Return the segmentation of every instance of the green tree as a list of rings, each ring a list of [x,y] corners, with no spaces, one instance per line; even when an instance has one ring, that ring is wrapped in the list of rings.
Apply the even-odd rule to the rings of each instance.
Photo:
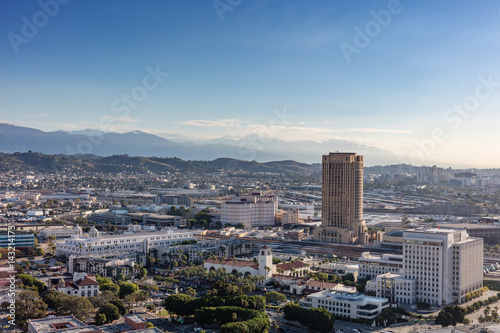
[[[101,326],[99,325],[104,325],[107,321],[106,317],[104,313],[96,313],[95,320],[96,325]]]
[[[139,289],[138,285],[135,284],[130,282],[125,282],[127,283],[123,283],[120,285],[119,294],[120,298],[123,298],[128,295],[138,291]]]
[[[17,276],[25,287],[34,287],[39,291],[37,292],[41,293],[47,289],[47,288],[44,282],[37,279],[37,278],[27,274],[18,274]]]
[[[145,301],[148,297],[148,292],[144,290],[138,290],[131,294],[126,295],[124,299],[127,303],[128,302]]]
[[[55,290],[49,290],[48,292],[44,294],[43,299],[43,300],[47,305],[48,307],[54,309],[57,313],[62,308],[63,304],[68,297],[69,295],[66,294]]]
[[[114,305],[118,308],[120,315],[124,316],[127,312],[127,309],[124,304],[120,299],[116,298],[114,298],[108,303]]]
[[[354,282],[355,280],[354,275],[351,273],[347,273],[349,274],[345,274],[342,278],[343,283],[344,282],[349,281]]]
[[[143,267],[140,271],[139,276],[140,279],[147,277],[147,270],[144,268]]]
[[[164,302],[165,309],[172,313],[182,316],[189,315],[193,314],[192,302],[194,298],[188,295],[184,294],[176,294],[167,297]]]
[[[117,293],[115,293],[109,290],[106,290],[102,291],[96,296],[89,297],[89,300],[95,308],[99,308],[104,305],[110,302],[115,298],[117,297]],[[48,303],[49,307],[52,307],[49,305]]]
[[[85,297],[80,297],[75,295],[73,296],[69,296],[63,303],[61,310],[63,314],[72,314],[78,319],[82,321],[86,321],[95,311],[94,307],[89,300]]]
[[[466,310],[459,306],[445,306],[439,313],[436,318],[435,323],[444,327],[451,325],[455,327],[458,323],[462,323],[465,317]]]
[[[15,320],[16,324],[24,328],[28,327],[27,326],[27,320],[30,319],[44,318],[47,314],[47,305],[41,298],[37,292],[32,290],[25,290],[19,293],[18,293],[15,305],[16,314]]]
[[[17,274],[21,274],[25,271],[24,270],[19,264],[15,263],[14,264],[14,270],[16,270]]]
[[[297,321],[302,324],[307,326],[311,330],[315,332],[326,333],[331,332],[334,328],[335,319],[333,315],[328,311],[324,308],[315,308],[309,309],[303,308],[296,302],[292,303],[289,303],[284,306],[283,310],[285,314],[285,319],[290,320]]]
[[[110,291],[118,295],[119,291],[120,291],[120,287],[116,284],[112,282],[108,282],[100,284],[99,289],[102,292],[106,291]]]
[[[197,293],[196,290],[191,287],[188,287],[186,290],[186,294],[192,297],[195,297]]]
[[[265,296],[267,304],[268,303],[276,303],[284,301],[287,299],[285,295],[281,293],[274,291],[270,291],[272,292],[266,292]]]
[[[106,319],[106,323],[109,323],[120,318],[120,316],[119,309],[113,304],[106,304],[99,309],[98,312],[104,314]]]

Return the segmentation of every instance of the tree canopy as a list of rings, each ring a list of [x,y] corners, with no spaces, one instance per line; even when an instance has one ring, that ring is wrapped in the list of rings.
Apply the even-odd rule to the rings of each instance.
[[[455,327],[458,323],[462,323],[465,319],[466,309],[456,305],[454,306],[446,306],[441,310],[436,318],[435,323],[444,327],[451,325]]]

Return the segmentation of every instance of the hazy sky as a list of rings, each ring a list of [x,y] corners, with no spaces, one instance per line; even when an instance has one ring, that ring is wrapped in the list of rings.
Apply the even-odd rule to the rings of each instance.
[[[19,1],[7,0],[0,3],[0,121],[47,130],[77,130],[89,128],[118,131],[141,130],[180,140],[198,140],[226,136],[239,137],[252,133],[263,133],[289,141],[307,139],[321,141],[338,138],[362,142],[406,156],[408,162],[435,161],[444,164],[500,167],[499,141],[500,76],[500,4],[496,1],[313,1],[281,0],[267,1],[245,0],[193,1],[70,1],[64,0]]]

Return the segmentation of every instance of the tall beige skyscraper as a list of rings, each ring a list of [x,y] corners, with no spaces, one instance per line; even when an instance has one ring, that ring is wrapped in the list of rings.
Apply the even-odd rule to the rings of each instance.
[[[365,222],[363,218],[363,157],[353,153],[331,153],[328,155],[323,155],[322,160],[322,222],[320,227],[315,229],[314,238],[319,241],[333,243],[341,243],[346,244],[364,241],[358,237],[362,236],[365,237],[364,233],[366,229]]]

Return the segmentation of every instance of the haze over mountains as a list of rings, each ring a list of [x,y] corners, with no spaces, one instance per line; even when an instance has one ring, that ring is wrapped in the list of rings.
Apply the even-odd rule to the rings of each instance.
[[[282,160],[293,160],[306,163],[321,163],[321,155],[329,152],[340,151],[354,152],[364,156],[366,165],[382,165],[398,163],[402,160],[391,152],[374,147],[344,140],[332,140],[320,143],[312,141],[304,141],[286,142],[275,139],[262,138],[257,135],[249,135],[240,140],[226,137],[214,140],[191,142],[175,142],[156,135],[138,131],[124,133],[102,132],[95,130],[46,132],[36,129],[5,124],[0,124],[0,152],[6,153],[23,152],[31,151],[46,154],[93,154],[101,156],[109,156],[119,154],[127,154],[133,156],[177,157],[186,160],[212,160],[223,157],[264,162]]]

